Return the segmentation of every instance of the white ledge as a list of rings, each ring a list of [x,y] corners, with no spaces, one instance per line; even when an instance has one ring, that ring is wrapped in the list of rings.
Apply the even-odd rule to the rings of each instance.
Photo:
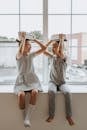
[[[69,88],[71,93],[87,93],[87,85],[71,85],[67,84],[68,88]],[[13,87],[15,86],[12,85],[0,85],[0,93],[15,93],[13,91]],[[43,93],[47,93],[47,90],[48,86],[44,85],[42,86],[44,91],[43,92]]]

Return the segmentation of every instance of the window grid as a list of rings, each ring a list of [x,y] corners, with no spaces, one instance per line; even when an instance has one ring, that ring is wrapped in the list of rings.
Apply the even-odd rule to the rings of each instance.
[[[73,46],[72,45],[72,34],[73,20],[73,16],[76,16],[74,15],[79,16],[79,15],[82,16],[87,16],[87,13],[73,13],[72,8],[73,10],[73,0],[71,0],[71,5],[69,6],[71,6],[70,10],[71,8],[71,13],[58,13],[54,14],[56,13],[52,14],[51,13],[47,15],[49,16],[52,15],[50,16],[54,15],[55,17],[55,15],[60,16],[60,15],[64,16],[69,15],[70,17],[70,38],[71,46],[69,46],[71,49],[75,46]],[[19,17],[19,33],[21,30],[21,16],[24,15],[37,15],[35,16],[41,15],[45,15],[42,13],[43,14],[35,13],[37,14],[33,13],[20,13],[20,8],[21,10],[20,5],[20,0],[19,1],[19,13],[10,13],[6,14],[4,13],[0,14],[1,15],[15,15],[13,16],[18,15]],[[80,48],[80,47],[84,47],[87,48],[87,46],[76,46]],[[70,54],[70,58],[72,54],[72,50],[69,52],[71,52]],[[46,19],[44,20],[47,20],[47,24],[48,22],[48,20]],[[45,37],[48,38],[48,36]],[[44,31],[44,26],[43,29]],[[48,32],[48,27],[47,30]],[[48,35],[47,33],[46,35]],[[44,1],[45,0],[43,0],[43,1]],[[48,1],[49,0],[47,0],[47,1]],[[44,18],[45,18],[45,17],[44,16]],[[45,35],[45,34],[44,33],[44,35]],[[75,48],[76,48],[77,47],[75,47]],[[71,60],[70,61],[71,63]]]

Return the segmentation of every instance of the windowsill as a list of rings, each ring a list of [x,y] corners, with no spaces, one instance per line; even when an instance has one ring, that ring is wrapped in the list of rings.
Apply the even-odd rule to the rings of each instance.
[[[71,93],[87,93],[87,85],[74,85],[76,84],[72,85],[67,84],[67,85],[69,88]],[[13,93],[13,89],[14,85],[0,85],[0,93]],[[43,93],[47,93],[47,89],[45,89],[49,87],[46,85],[42,85],[44,91],[43,92]]]
[[[0,130],[86,130],[87,128],[87,102],[86,104],[87,94],[85,93],[78,93],[72,94],[72,109],[73,117],[75,124],[74,126],[69,126],[68,122],[66,120],[65,115],[65,111],[64,98],[63,94],[59,93],[56,96],[55,116],[55,117],[52,123],[48,123],[44,120],[46,120],[48,116],[48,94],[46,93],[39,93],[39,94],[36,105],[35,109],[32,114],[31,120],[30,120],[32,125],[30,128],[26,128],[24,127],[23,116],[23,111],[19,110],[17,99],[17,96],[12,93],[0,93]],[[9,87],[10,89],[10,86]]]

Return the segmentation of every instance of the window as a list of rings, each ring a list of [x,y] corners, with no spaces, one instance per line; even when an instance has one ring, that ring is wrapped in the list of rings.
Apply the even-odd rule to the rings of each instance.
[[[50,38],[52,34],[60,34],[58,33],[70,34],[70,16],[64,15],[49,15],[48,19],[49,17],[48,21],[49,19],[48,25],[49,31],[48,29],[49,34],[49,38]]]
[[[87,4],[86,0],[72,0],[72,15],[71,13],[72,20],[71,24],[72,32],[71,31],[72,35],[71,42],[69,49],[70,51],[70,54],[69,52],[71,63],[70,68],[68,72],[69,76],[69,81],[73,83],[86,84],[87,84],[87,64],[86,66],[85,62],[87,59],[87,31],[86,27],[87,19],[87,13],[86,2]],[[70,71],[70,75],[69,73]]]
[[[56,0],[54,3],[54,0],[48,0],[48,33],[49,33],[48,35],[50,38],[52,34],[63,33],[67,34],[68,43],[67,41],[68,49],[67,48],[68,61],[68,66],[67,70],[66,81],[69,83],[78,83],[82,84],[86,83],[87,85],[87,65],[86,67],[85,62],[87,59],[87,37],[87,31],[86,27],[87,19],[87,15],[86,0],[63,0],[65,1]]]
[[[8,38],[13,38],[11,37],[16,38],[18,34],[17,34],[19,30],[19,19],[18,15],[0,15],[0,36],[6,37],[5,36]],[[1,40],[1,39],[0,38],[0,40]]]
[[[85,0],[72,0],[72,10],[73,14],[78,14],[76,15],[80,14],[87,14],[87,8],[86,4],[87,6],[87,1]],[[81,16],[82,15],[80,15],[80,16]]]
[[[39,30],[42,34],[43,31],[42,25],[43,21],[43,17],[38,15],[32,15],[34,16],[30,15],[21,15],[21,30],[26,30],[26,32],[37,31]]]
[[[56,34],[63,33],[67,35],[67,40],[68,38],[67,45],[68,65],[67,71],[66,80],[69,83],[78,83],[82,84],[86,83],[87,84],[87,37],[87,31],[86,27],[87,23],[87,15],[86,0],[34,0],[30,1],[28,0],[1,0],[0,9],[0,60],[0,83],[6,84],[5,83],[11,84],[9,83],[15,83],[15,81],[17,73],[15,56],[17,51],[17,46],[18,46],[15,40],[18,36],[18,32],[21,31],[25,31],[31,34],[32,33],[37,36],[37,38],[43,42],[43,38],[45,42],[46,41],[50,38],[52,34]],[[37,74],[43,83],[47,83],[48,79],[48,69],[49,63],[48,58],[43,57],[43,54],[35,59],[35,66]],[[34,45],[34,49],[36,49],[39,47],[36,45]],[[8,75],[9,72],[9,77]]]
[[[2,72],[0,75],[0,83],[3,84],[14,84],[17,74],[16,62],[15,57],[17,50],[18,45],[17,44],[15,41],[18,36],[18,32],[21,31],[25,31],[29,33],[34,33],[37,37],[38,39],[42,40],[43,26],[43,1],[41,0],[31,0],[33,1],[25,0],[16,0],[10,1],[12,0],[6,0],[8,1],[1,0],[0,9],[0,45],[0,59],[1,57],[0,64],[0,72]],[[39,57],[35,59],[35,67],[41,81],[43,80],[42,75],[42,68],[43,58],[44,57],[40,56]],[[34,48],[35,49],[37,49],[39,47],[35,45]]]
[[[19,12],[19,1],[17,0],[0,0],[0,14],[4,15],[7,14],[18,14]]]
[[[71,9],[70,8],[71,1],[69,0],[58,0],[52,1],[54,0],[48,0],[48,13],[51,14],[62,14],[60,15],[65,14],[69,14]]]
[[[21,14],[43,14],[43,0],[31,0],[33,1],[25,0],[21,0],[20,3],[20,8],[21,6],[20,10]]]

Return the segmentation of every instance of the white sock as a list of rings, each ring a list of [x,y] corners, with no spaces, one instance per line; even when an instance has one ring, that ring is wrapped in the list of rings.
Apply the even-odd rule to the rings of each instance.
[[[29,115],[29,94],[27,92],[25,99],[25,104],[24,117],[24,126],[26,127],[30,127],[31,125]]]
[[[35,109],[35,105],[29,104],[29,118],[31,118],[32,114]]]
[[[30,121],[32,114],[35,109],[35,105],[30,104],[26,104],[25,114],[24,123],[25,128],[26,127],[30,127],[31,125]]]
[[[25,101],[25,105],[24,116],[24,126],[26,127],[30,127],[31,126],[30,119],[32,114],[35,109],[35,105],[29,104],[29,93],[26,93]]]
[[[27,116],[26,114],[24,121],[24,126],[26,127],[30,127],[31,125],[29,118],[28,114]]]

